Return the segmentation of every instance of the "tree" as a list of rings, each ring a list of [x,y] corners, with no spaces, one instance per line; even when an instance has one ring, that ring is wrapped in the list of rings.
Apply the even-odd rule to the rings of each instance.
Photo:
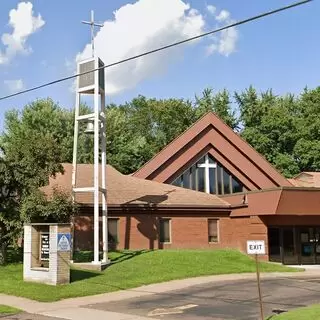
[[[271,89],[258,95],[254,89],[251,87],[240,94],[235,95],[240,110],[243,129],[241,132],[242,137],[249,143],[281,172],[286,176],[290,177],[302,171],[318,171],[320,168],[320,156],[318,156],[320,149],[320,145],[319,141],[320,135],[320,92],[319,88],[310,91],[306,89],[300,97],[295,97],[289,94],[281,97],[273,95]]]
[[[20,212],[20,216],[24,222],[30,223],[31,222],[58,222],[62,223],[66,222],[70,222],[70,217],[76,214],[78,209],[77,205],[73,203],[71,196],[63,191],[58,189],[54,189],[50,195],[44,193],[38,187],[32,192],[23,198],[21,202]]]
[[[299,168],[299,171],[320,171],[320,153],[319,155],[320,147],[320,87],[313,90],[309,90],[306,88],[297,100],[295,111],[295,124],[297,132],[297,137],[296,142],[293,148],[293,156]]]
[[[21,112],[14,110],[7,113],[5,117],[5,132],[2,136],[2,142],[13,145],[15,140],[25,139],[26,135],[48,136],[55,141],[57,153],[61,155],[61,161],[69,163],[72,162],[73,148],[74,122],[74,110],[63,109],[51,99],[39,99],[25,106]],[[79,130],[78,147],[78,161],[82,163],[91,163],[93,160],[93,138],[84,133],[87,124],[81,121]],[[92,113],[92,109],[85,105],[80,105],[80,114],[85,114]]]
[[[202,97],[195,97],[195,106],[196,110],[195,111],[197,119],[201,117],[206,113],[210,111],[213,112],[220,118],[230,127],[235,130],[238,129],[239,120],[237,118],[235,112],[231,106],[230,96],[228,91],[224,89],[223,91],[214,94],[212,88],[206,88],[202,93]]]
[[[128,103],[118,106],[112,105],[107,107],[107,162],[123,173],[132,173],[138,169],[154,155],[190,126],[195,120],[195,114],[191,103],[180,99],[167,99],[163,100],[149,99],[143,96],[139,96]]]
[[[126,107],[108,106],[106,114],[106,121],[107,139],[106,144],[107,162],[123,173],[130,173],[138,169],[145,161],[147,159],[152,156],[149,146],[145,137],[130,123],[130,119]]]
[[[63,111],[50,100],[38,100],[25,108],[21,115],[16,111],[12,111],[6,114],[5,121],[5,131],[0,140],[0,184],[2,187],[0,191],[0,236],[1,246],[0,263],[5,263],[5,254],[8,244],[13,243],[15,238],[21,233],[23,222],[28,221],[27,217],[22,215],[22,204],[29,199],[28,204],[31,200],[40,199],[38,188],[47,184],[49,177],[63,171],[62,163],[66,159],[63,149],[63,142],[60,146],[62,139],[69,136],[63,131],[68,124],[62,121],[65,115]],[[67,206],[71,205],[68,199],[63,197],[59,194],[54,194],[50,201],[56,203],[60,199],[60,205],[65,200],[64,205]],[[52,216],[60,217],[60,211],[51,211]],[[50,208],[48,203],[46,208]],[[35,217],[34,215],[29,218]]]
[[[294,125],[294,118],[292,112],[294,108],[295,101],[292,96],[278,97],[273,94],[271,89],[258,95],[252,86],[240,94],[235,93],[235,98],[239,106],[241,120],[243,128],[240,135],[271,163],[285,175],[290,176],[297,172],[298,168],[293,157],[292,151],[296,140],[296,129]]]

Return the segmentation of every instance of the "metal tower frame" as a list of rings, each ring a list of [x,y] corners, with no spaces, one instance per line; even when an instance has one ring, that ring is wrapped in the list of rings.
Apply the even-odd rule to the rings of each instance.
[[[105,264],[109,263],[108,254],[108,238],[107,205],[106,170],[106,126],[105,103],[104,69],[101,69],[77,78],[77,86],[75,111],[74,134],[73,157],[72,184],[73,197],[77,193],[92,193],[94,197],[94,259],[91,263],[98,264]],[[93,121],[94,125],[94,161],[93,186],[77,187],[77,161],[78,147],[79,125],[80,121],[89,122]],[[78,74],[86,70],[92,70],[104,66],[103,62],[98,57],[94,57],[77,63],[77,72]],[[81,94],[93,95],[94,105],[94,113],[84,115],[80,115]],[[99,203],[100,193],[102,197],[102,230],[103,252],[103,259],[99,262]],[[99,153],[101,147],[101,154]],[[99,160],[101,158],[101,164]]]

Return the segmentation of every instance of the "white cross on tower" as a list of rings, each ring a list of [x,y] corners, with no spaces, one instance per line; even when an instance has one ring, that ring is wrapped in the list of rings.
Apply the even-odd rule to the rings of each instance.
[[[94,57],[94,27],[103,27],[104,25],[100,23],[95,23],[94,20],[94,12],[95,11],[91,10],[91,21],[82,21],[82,23],[87,24],[91,26],[91,39],[92,53],[92,57]]]

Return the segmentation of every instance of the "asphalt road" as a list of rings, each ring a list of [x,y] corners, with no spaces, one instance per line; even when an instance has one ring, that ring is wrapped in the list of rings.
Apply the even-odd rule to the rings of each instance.
[[[123,313],[148,317],[152,319],[177,320],[181,319],[192,320],[201,320],[208,319],[215,320],[228,319],[247,320],[260,319],[260,312],[258,298],[257,283],[253,280],[238,280],[234,281],[215,282],[204,285],[194,286],[181,290],[114,302],[95,304],[87,307],[96,309]],[[284,277],[280,279],[262,280],[261,285],[263,300],[264,316],[267,317],[273,315],[273,310],[287,310],[305,306],[316,303],[320,303],[320,278],[286,278]]]
[[[0,314],[0,319],[3,320],[65,320],[67,319],[49,317],[35,314],[31,314],[24,312],[14,315],[6,316],[1,316]]]

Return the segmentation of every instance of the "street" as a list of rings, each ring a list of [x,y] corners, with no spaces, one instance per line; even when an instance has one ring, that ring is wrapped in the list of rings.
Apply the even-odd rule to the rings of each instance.
[[[175,319],[216,319],[236,319],[240,320],[259,319],[260,313],[259,309],[257,285],[256,281],[252,280],[237,280],[235,281],[223,281],[194,286],[181,290],[174,291],[142,297],[107,303],[92,304],[85,307],[95,309],[122,313],[158,319],[172,320]],[[279,312],[309,305],[320,302],[320,278],[301,278],[297,275],[295,279],[283,277],[275,279],[266,279],[261,281],[263,301],[264,315],[266,317],[273,315],[275,310]]]

